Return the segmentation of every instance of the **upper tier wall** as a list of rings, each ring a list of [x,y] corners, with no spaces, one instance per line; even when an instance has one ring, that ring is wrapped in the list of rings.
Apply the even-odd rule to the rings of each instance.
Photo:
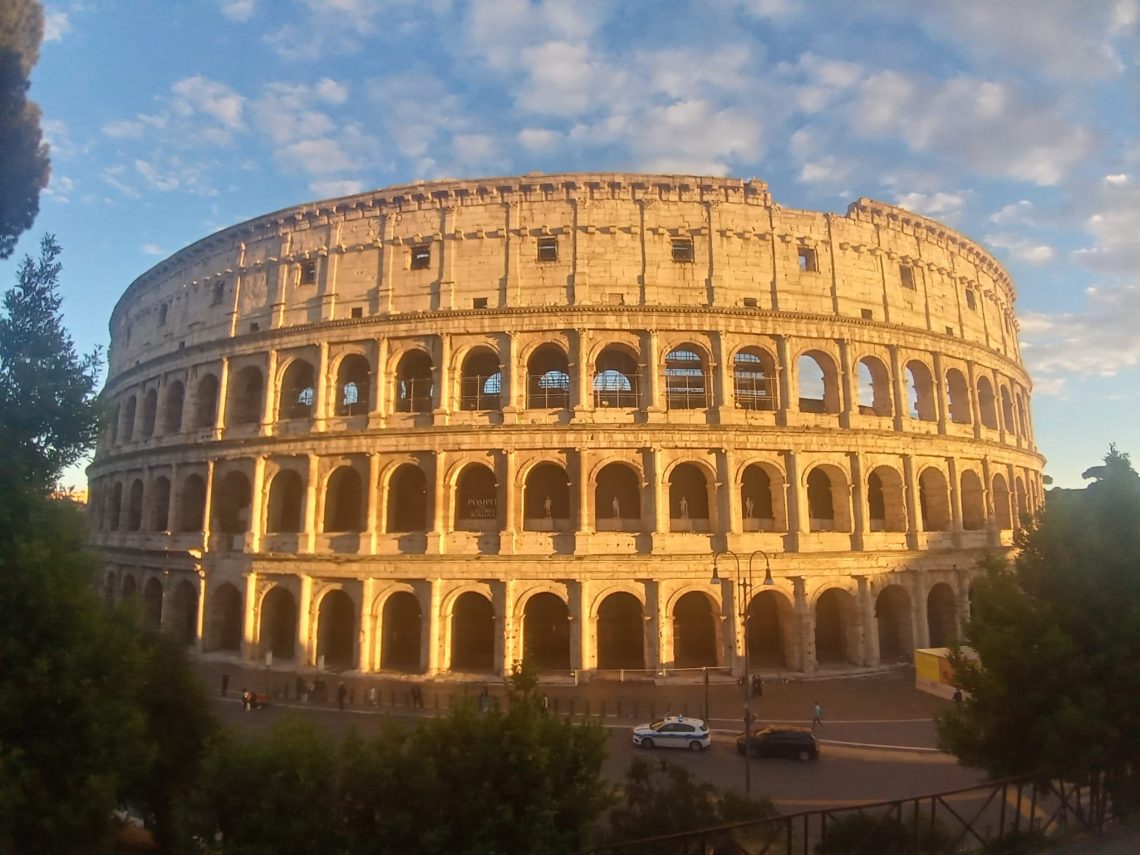
[[[1013,286],[1004,269],[979,246],[942,225],[904,210],[865,199],[853,203],[845,216],[779,208],[762,182],[700,177],[617,174],[584,174],[423,183],[291,208],[226,229],[185,248],[135,280],[114,309],[111,322],[110,375],[175,350],[253,331],[348,318],[437,311],[579,305],[714,306],[866,319],[960,337],[1018,360]]]

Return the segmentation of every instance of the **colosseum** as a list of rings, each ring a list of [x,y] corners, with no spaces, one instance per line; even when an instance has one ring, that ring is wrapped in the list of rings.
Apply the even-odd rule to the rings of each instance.
[[[757,670],[795,675],[877,667],[955,638],[970,610],[970,587],[983,553],[1009,551],[1016,519],[1042,502],[1042,459],[1034,444],[1029,411],[1030,381],[1020,361],[1013,284],[1003,267],[981,246],[932,219],[862,197],[843,215],[781,208],[761,181],[671,175],[535,174],[520,177],[422,182],[288,208],[223,230],[179,251],[132,282],[112,313],[106,431],[89,471],[94,539],[105,561],[104,594],[111,600],[137,595],[148,618],[194,644],[201,655],[313,673],[319,670],[487,679],[526,659],[549,675],[673,674],[712,666],[742,674],[746,652]]]

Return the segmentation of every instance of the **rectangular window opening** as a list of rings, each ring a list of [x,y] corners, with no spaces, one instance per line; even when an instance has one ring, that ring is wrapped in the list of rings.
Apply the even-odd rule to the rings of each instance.
[[[900,265],[899,268],[900,277],[902,286],[910,290],[916,290],[916,287],[913,268],[908,265]]]
[[[484,297],[480,297],[478,298],[473,298],[472,303],[472,309],[484,309],[488,308],[488,298]]]
[[[692,263],[694,260],[694,248],[692,239],[686,238],[672,239],[672,261],[679,263]]]
[[[220,305],[224,299],[225,287],[225,281],[214,283],[212,288],[210,305],[213,306]]]
[[[971,289],[967,289],[965,293],[967,306],[969,310],[976,311],[977,306],[975,292]]]
[[[807,247],[799,247],[798,252],[798,263],[800,272],[818,272],[817,256],[814,249]]]
[[[429,269],[431,261],[431,249],[429,244],[422,244],[411,247],[411,258],[410,265],[411,269],[416,270]]]
[[[864,307],[861,311],[861,315],[863,319],[869,320],[873,320],[874,315],[872,310]]]
[[[363,307],[351,307],[351,318],[357,319],[363,317]]]
[[[945,328],[947,336],[948,335],[953,336],[954,334],[954,328],[951,326],[946,326]]]
[[[249,327],[249,331],[252,333],[260,331],[260,324],[257,322],[250,322]]]
[[[537,243],[537,260],[540,262],[553,262],[558,260],[558,250],[557,237],[539,237]]]
[[[624,293],[609,293],[607,296],[607,302],[611,305],[625,305]]]
[[[743,297],[743,303],[744,307],[749,308],[758,308],[758,299],[754,297]]]
[[[299,276],[299,285],[304,286],[311,286],[316,284],[317,275],[316,274],[316,261],[308,261],[301,264]]]
[[[158,326],[165,326],[167,322],[168,309],[168,305],[161,305],[159,311]]]

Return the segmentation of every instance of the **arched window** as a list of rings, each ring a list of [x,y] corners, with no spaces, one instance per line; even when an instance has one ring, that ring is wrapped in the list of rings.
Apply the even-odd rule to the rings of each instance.
[[[908,388],[909,414],[911,418],[926,421],[937,421],[937,416],[933,383],[931,373],[925,364],[918,360],[912,360],[906,364],[906,372]]]
[[[641,527],[641,491],[639,474],[631,467],[622,463],[612,463],[605,466],[598,472],[595,491],[595,501],[596,531],[638,531]]]
[[[593,382],[595,407],[636,408],[639,404],[639,390],[640,372],[635,358],[624,350],[613,345],[603,350],[596,361]]]
[[[835,510],[833,501],[832,484],[827,472],[820,468],[816,468],[810,472],[807,481],[807,489],[810,523],[809,527],[811,531],[835,531]]]
[[[314,370],[311,364],[304,360],[296,359],[290,362],[283,375],[278,411],[278,420],[303,419],[312,417],[314,400]]]
[[[923,531],[946,531],[950,529],[952,521],[946,477],[935,468],[925,468],[919,476],[919,501]]]
[[[875,467],[868,476],[867,495],[870,531],[906,532],[907,524],[902,477],[897,471],[887,466]]]
[[[215,487],[213,506],[213,513],[216,531],[228,534],[240,534],[248,531],[250,526],[251,490],[249,480],[242,472],[230,471],[224,475]]]
[[[1010,393],[1008,387],[1002,386],[1000,392],[1002,408],[1002,421],[1004,430],[1010,434],[1016,434],[1016,426]]]
[[[182,382],[175,380],[168,385],[164,397],[164,407],[162,425],[162,433],[167,434],[174,434],[180,432],[182,423],[185,393],[185,389]]]
[[[1010,492],[1005,479],[1001,474],[994,474],[992,482],[992,497],[996,526],[1002,530],[1012,530],[1014,526],[1010,498]]]
[[[977,474],[970,470],[964,470],[961,475],[961,494],[963,525],[963,529],[968,531],[981,530],[985,527],[985,504],[982,483]]]
[[[859,360],[856,367],[856,383],[859,414],[889,417],[893,411],[891,400],[890,378],[886,367],[882,361],[870,355]]]
[[[169,511],[171,488],[171,481],[164,476],[157,476],[152,483],[151,491],[152,497],[148,502],[150,506],[150,514],[149,529],[155,531],[165,531],[169,529]]]
[[[127,529],[130,531],[138,531],[142,528],[143,505],[143,482],[137,479],[132,482],[129,493],[128,506]]]
[[[475,348],[465,356],[461,370],[460,404],[463,410],[492,411],[501,409],[502,377],[498,354],[487,348]]]
[[[431,527],[430,508],[426,477],[419,466],[411,464],[403,464],[394,472],[389,482],[387,532],[419,532],[428,531]]]
[[[396,408],[398,412],[426,413],[432,410],[434,388],[432,359],[422,350],[411,350],[402,357],[397,368]]]
[[[340,416],[350,416],[364,414],[369,411],[370,399],[371,372],[368,361],[360,354],[353,354],[345,357],[340,363],[338,370],[336,412]]]
[[[128,442],[132,441],[134,434],[134,427],[136,416],[137,404],[137,400],[135,396],[131,394],[128,398],[122,412],[122,422],[120,433],[123,442]]]
[[[821,351],[812,351],[802,355],[797,362],[797,373],[799,406],[800,412],[813,413],[838,413],[840,409],[836,369],[832,358]]]
[[[158,394],[156,388],[151,388],[146,393],[143,403],[142,436],[148,438],[153,436],[155,430],[157,414]]]
[[[540,463],[530,470],[526,478],[523,501],[524,511],[524,529],[542,531],[568,530],[570,526],[570,501],[569,480],[564,469],[559,465],[552,463]]]
[[[760,348],[745,348],[737,353],[734,359],[734,390],[736,406],[741,409],[771,411],[776,410],[776,374],[772,357]]]
[[[112,488],[111,492],[108,519],[108,530],[115,531],[119,530],[121,513],[123,490],[123,486],[121,482],[116,482]]]
[[[993,430],[998,429],[998,424],[995,395],[991,381],[987,377],[983,376],[977,380],[980,416],[983,426]]]
[[[971,420],[970,404],[967,381],[961,371],[951,367],[946,373],[946,377],[949,417],[951,422],[959,424],[969,424]]]
[[[773,485],[772,479],[768,471],[762,466],[754,464],[745,468],[741,483],[741,507],[744,531],[772,531],[777,529]]]
[[[697,349],[691,345],[683,345],[669,352],[665,359],[665,381],[666,407],[671,410],[701,409],[708,408],[711,404],[710,389],[711,385],[704,359]]]
[[[177,530],[181,532],[198,532],[203,531],[206,492],[204,480],[198,474],[190,474],[183,480],[180,491],[178,520],[176,520]]]
[[[363,530],[364,502],[361,478],[354,468],[347,466],[339,466],[330,476],[327,483],[325,497],[323,531],[328,532],[358,532]]]
[[[260,423],[262,405],[263,381],[263,373],[257,366],[246,366],[239,371],[231,384],[227,402],[227,424],[232,425],[246,425]]]
[[[205,374],[199,380],[196,392],[193,425],[195,429],[205,429],[214,427],[217,419],[217,410],[219,386],[217,377],[212,374]]]
[[[270,533],[294,533],[302,530],[302,510],[304,491],[301,475],[293,469],[282,469],[272,479],[268,494],[266,531]]]
[[[473,464],[465,467],[460,473],[456,483],[456,496],[454,510],[454,528],[458,531],[496,531],[500,528],[498,508],[498,487],[493,471],[485,465]]]
[[[527,409],[561,409],[569,407],[570,380],[566,353],[555,344],[544,344],[536,349],[528,361]]]
[[[708,483],[703,468],[691,463],[681,463],[672,470],[669,476],[669,493],[670,531],[710,531]]]

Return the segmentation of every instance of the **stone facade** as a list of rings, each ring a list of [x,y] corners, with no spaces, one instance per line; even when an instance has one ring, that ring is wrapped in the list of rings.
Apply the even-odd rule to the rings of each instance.
[[[141,596],[150,617],[195,642],[204,655],[273,660],[284,667],[430,674],[503,674],[525,655],[547,671],[659,671],[716,666],[742,671],[746,602],[752,663],[762,671],[868,667],[953,638],[969,612],[969,584],[983,550],[1008,551],[1016,519],[1042,502],[1042,458],[1035,448],[1029,410],[1030,381],[1020,361],[1012,282],[986,250],[937,222],[864,198],[844,216],[780,208],[762,182],[685,176],[581,174],[420,183],[287,209],[226,229],[182,250],[132,282],[112,315],[107,431],[89,472],[94,538],[105,557],[107,597]]]

